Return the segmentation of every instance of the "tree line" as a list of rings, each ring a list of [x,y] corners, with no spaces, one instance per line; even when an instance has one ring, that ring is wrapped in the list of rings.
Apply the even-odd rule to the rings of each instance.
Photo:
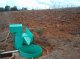
[[[0,12],[7,11],[16,11],[23,10],[27,10],[27,8],[18,9],[17,6],[11,7],[7,5],[8,6],[3,7],[5,8],[1,7],[0,8]]]

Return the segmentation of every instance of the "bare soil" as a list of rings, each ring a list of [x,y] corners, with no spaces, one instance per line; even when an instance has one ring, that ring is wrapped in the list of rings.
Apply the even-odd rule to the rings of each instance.
[[[9,32],[9,30],[8,25],[12,23],[21,23],[25,26],[28,26],[31,30],[35,36],[34,39],[34,43],[41,45],[43,49],[43,53],[41,57],[38,59],[80,59],[80,19],[79,21],[80,17],[80,8],[67,8],[65,9],[59,9],[45,10],[41,10],[21,11],[5,12],[0,12],[0,46],[3,46],[0,49],[2,49],[6,51],[11,50],[13,50],[12,40],[13,41],[10,37],[10,35],[7,40],[7,41],[5,41],[6,39],[7,35]],[[8,41],[8,43],[6,47],[6,43],[4,42],[7,42]],[[39,30],[37,29],[40,29],[40,33],[38,33]]]

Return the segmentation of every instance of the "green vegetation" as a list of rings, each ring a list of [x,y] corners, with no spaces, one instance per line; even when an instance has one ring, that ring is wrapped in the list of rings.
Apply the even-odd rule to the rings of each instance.
[[[18,11],[17,7],[15,6],[11,8],[11,11]]]
[[[43,31],[43,29],[37,29],[36,32],[40,35],[42,35]]]
[[[0,7],[0,12],[3,12],[4,10],[4,8],[2,7]]]
[[[18,11],[23,10],[27,10],[27,8],[23,8],[22,6],[22,9],[18,9],[17,6],[11,7],[7,5],[4,7],[6,8],[0,7],[0,12],[9,11]]]
[[[10,6],[5,6],[4,10],[6,11],[10,11]]]

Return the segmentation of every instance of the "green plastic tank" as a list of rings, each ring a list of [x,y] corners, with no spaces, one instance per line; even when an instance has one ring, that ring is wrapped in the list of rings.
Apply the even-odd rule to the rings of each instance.
[[[15,38],[13,43],[16,50],[17,49],[18,49],[22,47],[23,40],[22,37],[22,24],[10,24],[9,29],[10,29],[10,33],[15,34],[14,38],[15,36]]]

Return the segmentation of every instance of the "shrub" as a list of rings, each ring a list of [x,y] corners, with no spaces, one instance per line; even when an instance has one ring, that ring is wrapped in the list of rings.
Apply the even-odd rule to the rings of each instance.
[[[42,35],[43,31],[42,29],[37,29],[36,32],[40,35]]]

